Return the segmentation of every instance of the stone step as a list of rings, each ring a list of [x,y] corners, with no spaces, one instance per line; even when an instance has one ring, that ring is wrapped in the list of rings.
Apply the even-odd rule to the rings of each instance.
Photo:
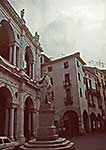
[[[21,150],[75,150],[75,148],[74,143],[69,141],[69,140],[64,139],[66,138],[61,139],[63,138],[59,138],[58,140],[54,141],[35,141],[34,143],[34,141],[31,143],[25,143],[25,145],[21,147]]]
[[[61,143],[65,141],[67,139],[65,138],[59,138],[56,140],[52,140],[48,141],[44,140],[46,141],[38,141],[35,139],[28,141],[29,144],[35,144],[36,141],[36,144],[42,144],[40,143],[44,144],[48,144],[51,143],[49,144]]]

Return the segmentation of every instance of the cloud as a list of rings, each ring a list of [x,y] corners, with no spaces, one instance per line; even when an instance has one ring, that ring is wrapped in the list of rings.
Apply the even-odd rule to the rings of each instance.
[[[26,11],[25,16],[25,18],[28,26],[34,35],[34,32],[38,31],[40,33],[41,37],[41,41],[47,55],[54,57],[60,57],[62,52],[66,55],[76,51],[80,51],[82,55],[82,56],[87,62],[91,59],[97,60],[101,59],[106,62],[105,58],[106,52],[105,53],[106,45],[106,41],[105,43],[106,35],[106,30],[105,32],[106,24],[105,16],[106,14],[106,4],[105,0],[66,0],[57,0],[29,0],[20,0],[20,2],[19,2],[15,0],[9,0],[15,8],[19,14],[20,10],[24,7]]]

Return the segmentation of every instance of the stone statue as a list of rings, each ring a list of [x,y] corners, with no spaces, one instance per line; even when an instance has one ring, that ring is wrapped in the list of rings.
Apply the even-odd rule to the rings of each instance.
[[[40,46],[39,37],[40,37],[38,33],[39,32],[35,32],[35,34],[34,38],[37,45]]]
[[[25,24],[24,16],[25,14],[25,9],[23,9],[19,12],[21,12],[21,18]]]
[[[21,12],[21,18],[24,19],[25,9],[22,9]]]
[[[52,100],[51,93],[51,88],[52,86],[50,78],[47,73],[46,71],[43,76],[44,77],[41,77],[39,81],[36,81],[36,84],[39,90],[40,87],[41,91],[41,97],[42,101],[43,101],[47,103],[51,104]]]

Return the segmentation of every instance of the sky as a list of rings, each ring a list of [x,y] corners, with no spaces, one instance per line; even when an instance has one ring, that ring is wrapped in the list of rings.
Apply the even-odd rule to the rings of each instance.
[[[72,54],[76,52],[80,52],[81,56],[85,61],[86,62],[90,62],[90,65],[93,61],[93,65],[97,64],[101,64],[102,61],[105,67],[106,65],[106,4],[105,0],[9,0],[12,5],[19,15],[20,15],[20,11],[24,8],[25,10],[25,14],[24,18],[27,26],[33,35],[36,31],[39,33],[40,37],[41,44],[44,50],[44,51],[48,57],[53,59],[65,56]]]

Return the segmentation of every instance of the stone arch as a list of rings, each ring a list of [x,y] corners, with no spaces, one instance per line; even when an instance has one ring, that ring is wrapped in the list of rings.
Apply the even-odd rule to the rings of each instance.
[[[89,132],[89,119],[88,114],[86,110],[84,110],[83,113],[83,120],[84,128],[86,132]]]
[[[13,88],[5,83],[1,83],[3,84],[0,84],[0,88],[6,88],[10,91],[12,98],[12,102],[10,103],[14,103],[14,98],[15,100],[14,95],[14,89],[11,89]]]
[[[10,123],[11,115],[11,109],[12,99],[12,95],[8,88],[6,87],[0,87],[0,120],[2,120],[0,124],[0,134],[1,136],[5,135],[10,136],[11,132],[10,134],[10,130],[11,126],[10,128],[11,121]]]
[[[33,125],[34,126],[33,122],[34,122],[33,118],[34,120],[33,116],[34,106],[33,101],[29,95],[25,100],[24,107],[24,135],[26,140],[27,140],[33,136],[33,127],[34,129]]]
[[[26,68],[26,73],[29,77],[33,78],[33,71],[34,67],[33,69],[34,62],[34,58],[31,48],[28,46],[26,46],[25,53],[25,58],[26,66],[25,70]]]
[[[101,117],[100,113],[98,113],[97,118],[97,123],[98,131],[102,131],[104,127],[102,115]]]
[[[13,58],[12,53],[14,47],[13,46],[15,41],[15,37],[14,32],[11,26],[8,21],[4,20],[1,20],[0,25],[0,55],[7,60],[12,63]]]
[[[97,130],[97,122],[96,115],[92,112],[90,115],[91,127],[91,131],[93,131],[93,132]]]
[[[63,119],[65,131],[65,136],[73,136],[79,134],[79,121],[77,113],[75,111],[69,110],[70,111],[66,111],[63,116]]]

